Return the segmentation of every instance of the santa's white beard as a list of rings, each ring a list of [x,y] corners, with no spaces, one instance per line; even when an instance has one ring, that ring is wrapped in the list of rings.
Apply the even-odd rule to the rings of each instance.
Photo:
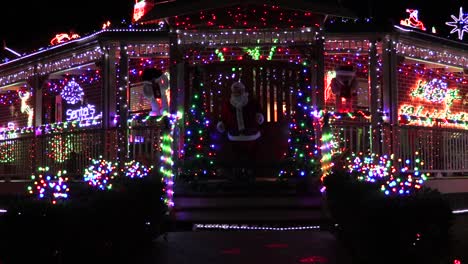
[[[244,93],[241,95],[237,96],[231,95],[230,99],[230,103],[235,107],[237,108],[241,108],[247,104],[248,102],[248,93]]]

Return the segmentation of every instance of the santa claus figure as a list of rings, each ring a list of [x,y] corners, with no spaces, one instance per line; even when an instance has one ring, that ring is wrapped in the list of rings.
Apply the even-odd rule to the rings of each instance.
[[[236,166],[232,170],[234,178],[241,178],[246,176],[250,182],[253,182],[255,177],[254,167],[255,163],[257,144],[258,139],[261,137],[260,126],[264,121],[264,116],[261,111],[261,107],[257,101],[249,96],[243,83],[239,82],[234,82],[231,87],[231,95],[228,101],[223,104],[221,115],[221,121],[218,122],[217,129],[220,133],[226,133],[229,140],[231,149],[234,153],[235,160],[230,161]]]
[[[352,111],[352,98],[356,95],[355,91],[357,87],[357,82],[355,72],[352,66],[345,65],[347,66],[340,66],[336,67],[335,71],[336,73],[336,77],[332,79],[330,84],[332,92],[336,95],[336,107],[339,112],[347,112]]]
[[[249,94],[246,92],[244,84],[240,82],[234,82],[231,87],[231,95],[229,101],[223,104],[221,116],[221,121],[218,122],[217,127],[218,131],[222,133],[227,132],[228,139],[232,141],[253,141],[261,137],[260,126],[264,122],[264,118],[260,106],[257,101],[252,98],[249,98]]]
[[[164,111],[168,111],[168,101],[167,97],[166,92],[169,88],[169,80],[166,74],[164,74],[161,70],[154,68],[148,68],[143,71],[142,78],[143,82],[143,93],[146,98],[150,100],[152,111],[151,109],[150,116],[158,116],[163,115]]]

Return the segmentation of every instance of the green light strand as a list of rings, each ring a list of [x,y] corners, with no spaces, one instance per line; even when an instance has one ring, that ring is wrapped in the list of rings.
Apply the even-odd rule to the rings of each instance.
[[[225,62],[224,54],[218,49],[216,49],[215,52],[216,55],[218,56],[219,60],[223,62],[224,60]]]

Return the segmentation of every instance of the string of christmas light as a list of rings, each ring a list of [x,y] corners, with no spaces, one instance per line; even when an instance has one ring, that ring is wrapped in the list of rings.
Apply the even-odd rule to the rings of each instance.
[[[453,93],[449,93],[448,90],[447,83],[439,79],[434,78],[429,82],[425,82],[421,80],[419,81],[416,89],[411,92],[411,96],[427,100],[436,103],[446,100],[450,106],[455,99],[461,99],[461,97],[454,97],[450,95],[454,95],[457,96],[457,92]],[[446,99],[447,96],[451,97]]]
[[[99,159],[91,159],[91,164],[86,168],[83,176],[83,180],[91,186],[95,187],[101,190],[108,190],[112,189],[112,181],[117,175],[117,164],[113,162],[105,160],[101,158]]]
[[[92,62],[100,60],[103,53],[100,47],[94,47],[94,48],[84,52],[75,54],[71,56],[69,55],[65,58],[59,60],[55,60],[47,63],[38,64],[37,75],[43,75],[56,72],[58,71],[72,68]]]
[[[27,80],[33,76],[35,75],[34,68],[33,66],[27,66],[29,67],[22,68],[22,69],[12,73],[10,72],[7,74],[0,74],[0,86],[3,86],[21,81]],[[2,65],[1,63],[0,66]]]
[[[277,46],[272,46],[272,47],[268,49],[268,46],[265,52],[265,53],[268,52],[268,54],[267,56],[263,55],[262,51],[262,47],[258,46],[257,46],[253,48],[244,48],[245,52],[246,52],[255,60],[263,60],[261,59],[272,60],[274,57],[275,53],[277,49]],[[277,39],[273,41],[276,43],[277,41]]]
[[[129,44],[128,49],[129,56],[134,57],[147,57],[147,59],[150,59],[154,57],[169,57],[169,44],[167,43],[133,43]]]
[[[367,40],[329,40],[324,43],[325,54],[324,52],[325,72],[325,102],[327,111],[341,112],[345,113],[351,111],[349,108],[356,109],[363,109],[370,110],[371,93],[366,84],[360,82],[359,80],[369,80],[370,50],[372,46],[371,42]],[[339,66],[347,66],[352,67],[355,73],[355,77],[358,82],[356,86],[352,91],[352,96],[344,101],[337,101],[337,94],[342,91],[332,91],[332,81],[336,76],[336,68]],[[381,80],[381,76],[383,71],[383,61],[380,55],[377,56],[376,80]],[[382,99],[377,96],[377,109],[381,109],[382,105]],[[381,44],[377,43],[376,49],[381,50]],[[370,114],[368,120],[371,121]]]
[[[312,113],[315,118],[323,123],[323,121],[326,113],[330,118],[330,133],[326,133],[325,140],[330,140],[331,141],[323,146],[327,148],[331,148],[329,152],[332,156],[326,155],[326,159],[334,157],[341,154],[346,151],[350,151],[353,149],[365,150],[370,151],[370,145],[365,143],[369,137],[371,115],[369,111],[364,111],[358,110],[354,112],[345,112],[339,113],[326,110],[314,110]],[[322,171],[329,166],[334,166],[334,164],[325,160],[328,165],[323,168]],[[357,136],[357,140],[350,138],[350,133]]]
[[[335,39],[329,38],[325,40],[324,45],[325,55],[327,56],[337,52],[343,53],[356,54],[361,54],[364,52],[368,52],[370,44],[370,40],[366,39],[345,39],[347,40],[339,39]]]
[[[149,127],[153,126],[161,129],[164,128],[164,123],[162,122],[160,117],[156,117],[148,115],[145,111],[144,113],[136,113],[131,115],[127,121],[129,126],[129,128],[142,126]]]
[[[0,163],[11,163],[15,161],[15,155],[16,145],[11,141],[3,141],[5,142],[0,142]]]
[[[392,166],[392,160],[388,155],[384,155],[380,156],[374,153],[369,154],[371,155],[366,156],[362,153],[357,153],[359,154],[352,153],[351,157],[347,157],[348,163],[347,167],[350,173],[359,172],[357,176],[358,180],[370,182],[375,182],[384,178],[388,178],[392,174],[396,173],[396,168]]]
[[[2,131],[0,131],[0,140],[8,139],[12,139],[16,138],[20,135],[26,135],[34,133],[34,128],[32,127],[11,128],[11,129],[7,127],[6,128],[2,128]]]
[[[417,62],[415,63],[401,63],[398,68],[399,76],[398,81],[402,83],[415,83],[415,87],[406,85],[400,88],[400,92],[409,94],[408,99],[400,100],[398,113],[400,124],[405,125],[430,126],[442,126],[448,128],[453,128],[466,129],[468,121],[468,114],[464,109],[464,105],[468,98],[466,87],[468,80],[464,76],[462,71],[454,71],[443,68],[433,68],[423,63]]]
[[[340,113],[332,111],[316,110],[312,111],[312,113],[315,117],[319,119],[324,117],[325,113],[328,113],[332,119],[333,120],[346,119],[353,120],[358,119],[367,120],[371,119],[371,116],[369,111],[358,110],[353,112]]]
[[[32,195],[37,195],[38,198],[42,199],[46,199],[51,200],[52,204],[56,204],[59,200],[63,200],[68,198],[68,194],[70,190],[68,184],[68,178],[65,170],[60,170],[54,175],[49,171],[49,167],[37,167],[37,174],[33,174],[31,177],[33,184],[27,187],[28,193]]]
[[[32,127],[33,123],[34,112],[34,108],[30,105],[31,103],[32,102],[28,103],[28,102],[33,95],[32,92],[28,91],[20,91],[22,90],[18,91],[18,95],[21,101],[20,111],[28,116],[27,122],[27,126],[30,127]]]
[[[90,122],[89,120],[73,121],[62,122],[47,124],[35,128],[30,128],[21,130],[19,134],[28,134],[33,132],[37,135],[48,134],[53,134],[67,132],[75,132],[79,130],[84,130],[82,129],[93,127],[97,127],[101,124],[101,120],[102,116],[99,116],[99,118],[95,119]]]
[[[208,64],[216,62],[231,61],[240,61],[245,60],[247,55],[254,60],[264,60],[283,61],[298,64],[304,64],[306,61],[306,57],[300,49],[296,47],[292,47],[284,45],[280,46],[275,44],[264,44],[260,46],[256,45],[250,46],[233,46],[230,43],[218,48],[207,47],[206,49],[200,50],[191,49],[186,52],[185,58],[194,64]]]
[[[416,116],[408,114],[405,114],[404,105],[402,109],[398,120],[401,125],[411,125],[416,126],[433,127],[442,126],[445,128],[464,129],[468,129],[468,121],[461,120],[443,119],[426,117]]]
[[[464,75],[462,70],[454,68],[447,66],[439,65],[439,67],[433,67],[437,66],[429,62],[425,63],[426,62],[413,61],[410,59],[407,61],[401,62],[398,66],[397,70],[401,77],[402,78],[409,78],[413,76],[419,80],[426,80],[439,79],[447,82],[449,87],[456,86],[458,87],[463,85],[468,84],[468,81]]]
[[[210,141],[210,132],[209,134],[210,120],[206,117],[207,109],[206,91],[203,86],[204,86],[197,71],[192,81],[192,89],[193,93],[190,102],[190,108],[186,113],[185,125],[186,129],[184,147],[184,158],[187,162],[188,165],[184,168],[186,174],[197,178],[201,176],[215,175],[216,171],[214,166],[215,146]]]
[[[126,177],[133,178],[142,178],[148,176],[150,172],[152,169],[152,167],[148,167],[141,163],[137,161],[133,160],[130,161],[125,163],[124,170],[124,174]]]
[[[169,19],[169,24],[181,29],[199,29],[203,28],[218,29],[258,29],[262,28],[285,29],[304,28],[315,20],[318,22],[317,17],[308,11],[304,11],[285,9],[275,5],[261,4],[257,5],[237,5],[216,10],[217,12],[211,10],[201,11],[198,14],[177,16]]]
[[[267,225],[261,226],[242,224],[194,224],[194,228],[195,230],[199,229],[222,230],[253,230],[276,231],[286,231],[309,230],[317,230],[321,228],[321,227],[317,225],[305,226],[291,226],[279,227],[269,226]]]
[[[115,90],[116,102],[116,111],[114,119],[117,129],[117,140],[118,140],[116,145],[117,149],[117,166],[121,169],[124,164],[124,162],[128,160],[129,156],[128,127],[128,122],[127,122],[129,113],[128,102],[129,102],[128,98],[129,80],[128,75],[129,69],[128,60],[129,62],[128,51],[128,45],[121,43],[118,48],[118,51],[120,55],[120,62],[117,68],[117,77],[116,75],[118,89]]]
[[[69,56],[56,60],[52,60],[37,64],[38,65],[28,65],[20,70],[4,75],[0,75],[0,86],[2,86],[29,79],[35,75],[42,76],[62,70],[71,68],[91,62],[97,61],[101,59],[103,52],[97,43],[96,46],[86,51],[79,53],[74,53],[73,56]],[[77,40],[73,40],[65,43],[56,45],[39,51],[28,54],[16,59],[0,64],[0,67],[7,66],[21,60],[38,55],[45,52],[59,48],[66,45],[69,45],[77,41],[83,42],[90,39],[107,32],[147,32],[149,33],[164,30],[160,28],[145,28],[141,29],[133,27],[131,28],[123,28],[113,29],[107,28],[83,37]],[[135,44],[132,46],[151,51],[158,45],[152,44]],[[35,66],[37,66],[37,73],[35,70]]]
[[[221,62],[225,61],[225,60],[224,53],[223,55],[224,48],[223,51],[220,51],[218,48],[217,50],[216,48],[215,53],[217,56],[220,62],[221,60]]]
[[[64,160],[67,160],[69,156],[72,151],[71,139],[71,135],[55,135],[48,139],[48,146],[46,152],[47,157],[57,162],[62,163],[66,161]]]
[[[310,82],[310,70],[305,66],[301,72],[301,76],[297,87],[295,87],[293,91],[290,92],[296,94],[296,106],[289,125],[289,129],[290,133],[288,141],[289,145],[288,152],[284,154],[285,158],[290,159],[293,164],[291,168],[280,170],[279,177],[294,176],[304,177],[315,174],[318,164],[316,156],[318,152],[315,140],[314,124],[312,100],[312,92]]]
[[[330,174],[333,166],[332,158],[333,154],[333,150],[336,146],[335,145],[333,134],[330,126],[329,113],[325,114],[322,128],[321,147],[320,146],[321,152],[321,157],[320,161],[321,167],[321,181],[323,182],[326,176]]]
[[[59,94],[63,92],[63,90],[74,87],[67,87],[70,86],[74,86],[78,85],[80,88],[83,87],[98,83],[102,80],[101,71],[98,69],[93,69],[89,68],[87,69],[83,69],[84,72],[82,74],[78,75],[65,74],[63,78],[57,79],[52,79],[47,81],[45,90],[43,89],[44,95],[54,96]],[[69,90],[72,94],[79,91]],[[82,99],[78,99],[78,101]],[[74,81],[75,83],[71,82]]]
[[[433,62],[456,66],[460,67],[468,68],[468,56],[462,53],[458,54],[452,52],[448,52],[444,49],[441,48],[440,50],[422,47],[415,46],[404,42],[395,42],[394,45],[396,45],[396,53],[401,55]]]
[[[69,104],[73,105],[83,100],[84,92],[82,87],[72,78],[71,80],[67,82],[67,83],[60,93],[63,99]]]
[[[174,187],[174,173],[173,168],[174,162],[172,158],[173,156],[173,150],[172,146],[173,140],[173,135],[176,124],[182,115],[182,113],[178,113],[176,114],[167,114],[161,117],[161,120],[168,117],[169,124],[169,128],[164,132],[162,136],[161,147],[161,162],[160,171],[163,177],[165,185],[164,189],[165,195],[164,201],[167,206],[171,208],[174,206],[174,202],[173,198],[174,192],[173,185]]]
[[[377,154],[364,155],[363,153],[353,154],[348,160],[348,166],[349,172],[355,174],[358,180],[370,182],[380,185],[380,190],[386,195],[407,195],[412,193],[421,189],[422,185],[429,175],[428,173],[422,173],[419,168],[425,164],[419,157],[419,152],[415,152],[415,160],[406,159],[403,163],[402,159],[398,159],[396,164],[393,163],[394,155],[384,155],[380,156]]]
[[[159,69],[164,72],[168,71],[169,61],[169,56],[164,57],[148,58],[131,58],[129,62],[129,83],[135,83],[140,82],[144,70],[148,68],[155,68]]]
[[[180,45],[187,46],[199,44],[209,47],[223,47],[232,45],[234,43],[238,46],[256,46],[259,42],[266,46],[267,44],[274,45],[284,45],[293,43],[296,44],[308,44],[315,43],[317,33],[313,28],[309,27],[298,30],[284,29],[276,31],[270,31],[266,30],[262,31],[253,29],[247,30],[238,29],[232,30],[216,30],[208,32],[188,31],[180,30],[178,36],[178,42]]]
[[[7,90],[7,91],[0,93],[0,105],[4,105],[8,106],[16,104],[20,101],[20,99],[18,95],[18,92],[13,90]]]

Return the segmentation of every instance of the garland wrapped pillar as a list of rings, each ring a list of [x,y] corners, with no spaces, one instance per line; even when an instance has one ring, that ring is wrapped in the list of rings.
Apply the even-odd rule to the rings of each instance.
[[[117,116],[119,117],[118,121],[117,134],[117,161],[119,165],[119,170],[121,170],[124,163],[127,162],[128,156],[128,126],[127,122],[128,116],[128,68],[129,70],[128,59],[127,46],[125,43],[121,43],[120,48],[120,56],[118,72],[118,84],[117,99],[116,97],[117,105]]]
[[[315,140],[314,120],[312,98],[311,76],[310,67],[304,67],[301,72],[302,76],[298,76],[298,84],[294,89],[293,93],[296,99],[297,104],[293,113],[289,127],[290,134],[288,142],[289,142],[289,148],[287,153],[285,153],[286,158],[289,162],[287,168],[280,171],[279,178],[288,177],[297,177],[306,179],[308,177],[314,176],[318,165],[316,158],[317,150]]]
[[[203,84],[201,80],[199,69],[195,67],[192,82],[192,92],[188,112],[186,113],[184,155],[184,174],[190,177],[194,177],[195,180],[201,177],[215,174],[214,161],[213,161],[215,152],[214,147],[210,142],[209,128],[210,122],[206,116],[206,112],[207,106],[205,105]]]
[[[164,123],[161,133],[162,137],[161,144],[160,171],[164,185],[163,191],[165,194],[163,198],[165,203],[171,210],[174,206],[174,165],[174,148],[173,150],[174,142],[174,131],[177,122],[180,117],[179,115],[164,115],[160,121]]]
[[[117,111],[117,103],[116,98],[119,93],[116,86],[117,81],[116,78],[116,60],[115,56],[117,47],[114,45],[109,45],[104,47],[103,48],[103,54],[101,59],[102,63],[103,87],[103,112],[102,119],[103,129],[106,131],[112,127],[115,127],[114,119],[116,115]],[[103,158],[109,160],[115,159],[116,152],[114,146],[116,145],[115,138],[112,133],[103,133],[102,140],[105,144],[103,151]]]
[[[377,45],[377,41],[373,41],[370,43],[369,62],[370,94],[371,128],[370,132],[371,142],[371,153],[382,153],[381,141],[382,125],[382,118],[380,114],[378,101],[379,97],[377,73],[378,61]]]

